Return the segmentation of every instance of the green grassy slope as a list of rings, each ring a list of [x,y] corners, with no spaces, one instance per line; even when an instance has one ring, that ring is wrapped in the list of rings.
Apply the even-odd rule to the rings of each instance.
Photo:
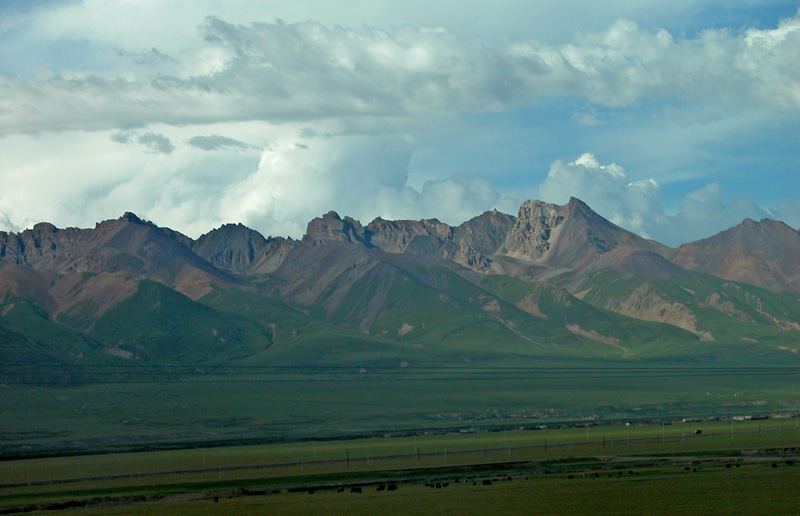
[[[103,346],[100,342],[53,320],[46,311],[29,300],[12,296],[6,296],[0,304],[2,308],[2,317],[0,317],[0,326],[41,344],[54,356],[62,360],[71,360],[82,354],[92,354]]]
[[[162,361],[184,363],[217,363],[248,355],[257,350],[269,347],[272,341],[270,331],[249,318],[222,313],[185,296],[156,282],[142,280],[135,295],[114,306],[94,322],[91,335],[136,356]]]
[[[482,278],[479,284],[489,291],[513,304],[524,308],[537,317],[558,322],[566,327],[578,326],[587,333],[593,330],[598,336],[617,340],[619,345],[630,351],[626,355],[632,357],[644,358],[657,354],[669,355],[677,350],[685,350],[697,341],[697,337],[690,332],[670,325],[644,321],[621,315],[606,309],[595,306],[571,295],[557,286],[541,282],[527,282],[505,276],[496,275]]]
[[[698,273],[691,278],[674,277],[668,280],[620,273],[607,269],[591,275],[581,287],[585,294],[583,300],[594,305],[614,310],[632,310],[647,313],[648,305],[661,305],[663,310],[681,314],[678,318],[682,323],[693,326],[693,330],[709,341],[698,345],[703,348],[714,349],[730,356],[747,356],[759,349],[763,352],[773,352],[780,349],[796,351],[800,339],[800,299],[795,295],[787,292],[779,293]]]

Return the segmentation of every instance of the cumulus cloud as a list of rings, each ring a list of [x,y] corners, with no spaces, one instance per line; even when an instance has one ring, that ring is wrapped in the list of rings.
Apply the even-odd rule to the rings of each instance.
[[[195,237],[226,222],[241,222],[267,235],[302,237],[308,221],[331,209],[367,222],[380,215],[389,218],[436,218],[455,225],[493,207],[514,214],[524,197],[498,191],[488,179],[461,175],[427,182],[419,189],[408,186],[408,167],[412,154],[412,141],[405,136],[335,135],[331,126],[274,126],[259,124],[244,127],[228,124],[214,127],[219,133],[231,134],[236,142],[244,135],[261,134],[264,138],[263,146],[213,152],[191,145],[177,146],[170,154],[142,152],[140,138],[147,135],[134,132],[69,132],[32,136],[20,135],[0,139],[0,155],[8,156],[0,170],[0,229],[19,230],[45,220],[61,226],[92,226],[98,220],[116,218],[126,210]],[[184,128],[160,127],[154,145],[169,141],[188,141],[200,128],[192,126]],[[84,149],[79,159],[61,160],[65,153],[74,148]]]
[[[687,195],[677,213],[666,213],[663,208],[661,186],[653,179],[630,182],[624,169],[616,164],[601,165],[594,155],[587,152],[574,161],[565,163],[558,159],[551,166],[547,177],[539,187],[540,197],[546,201],[563,204],[572,196],[580,198],[596,211],[616,224],[641,235],[672,246],[704,238],[738,224],[744,219],[777,218],[795,226],[800,222],[800,205],[787,199],[771,209],[765,209],[752,199],[740,198],[729,201],[724,200],[722,184],[713,182]]]
[[[663,222],[662,196],[659,184],[654,179],[630,182],[624,168],[616,164],[601,165],[593,154],[586,153],[574,161],[565,163],[558,159],[552,163],[546,179],[539,187],[540,198],[545,201],[563,204],[571,197],[578,197],[614,223],[636,232],[646,237],[652,237],[651,232]]]
[[[314,20],[328,26],[361,26],[384,27],[412,25],[434,27],[441,26],[459,34],[484,34],[494,38],[517,34],[536,34],[544,40],[557,42],[572,38],[575,33],[589,33],[601,30],[616,19],[635,19],[681,27],[688,32],[694,30],[697,14],[716,4],[715,0],[676,0],[666,3],[662,0],[604,0],[573,0],[568,10],[550,0],[507,0],[503,2],[470,4],[467,9],[460,0],[410,0],[400,3],[388,0],[295,0],[288,2],[281,0],[194,0],[190,2],[130,2],[107,0],[40,0],[36,2],[23,2],[4,11],[9,1],[0,4],[5,19],[13,11],[38,11],[34,20],[28,23],[36,26],[38,36],[95,40],[125,48],[158,48],[168,52],[177,52],[196,36],[193,29],[203,23],[204,15],[211,13],[237,24],[259,19],[282,19],[291,23]],[[740,9],[740,17],[751,22],[753,0],[728,0],[725,5],[726,16]],[[733,27],[745,24],[733,22]]]
[[[375,201],[375,212],[388,219],[410,219],[435,218],[452,225],[456,225],[482,212],[494,209],[509,213],[516,213],[524,197],[516,192],[500,193],[487,178],[456,175],[446,179],[426,181],[420,190],[407,186],[400,189],[385,187],[378,190]]]
[[[140,72],[121,74],[110,72],[72,72],[31,79],[9,74],[0,77],[0,134],[72,129],[91,130],[162,123],[175,125],[243,120],[281,121],[338,117],[410,117],[424,113],[446,113],[494,110],[529,104],[545,97],[577,97],[602,106],[628,106],[645,99],[721,102],[739,106],[754,105],[793,111],[800,109],[800,69],[794,65],[800,44],[800,15],[782,21],[775,29],[751,29],[739,34],[711,28],[692,37],[675,37],[665,30],[643,29],[631,21],[617,21],[604,32],[585,35],[570,44],[550,45],[528,40],[489,44],[441,29],[403,27],[391,30],[334,28],[311,22],[287,25],[281,22],[235,25],[218,18],[208,18],[192,50],[173,57],[177,63],[168,70],[148,68],[144,59]]]
[[[0,155],[4,156],[0,172],[0,213],[5,214],[11,223],[4,226],[17,230],[28,228],[37,222],[48,221],[60,227],[74,226],[89,227],[99,220],[118,217],[125,211],[131,211],[156,222],[196,236],[224,222],[232,222],[220,218],[219,200],[229,186],[245,179],[258,166],[258,151],[208,153],[190,146],[176,147],[171,153],[149,152],[137,141],[138,135],[130,134],[130,145],[121,145],[112,139],[112,132],[77,132],[41,134],[35,137],[22,135],[0,139]],[[191,133],[196,134],[197,128],[174,129],[160,128],[168,140],[184,141]],[[254,127],[240,128],[240,132],[252,132]],[[233,133],[235,127],[219,127]]]
[[[770,210],[771,214],[777,219],[785,222],[794,228],[800,230],[800,203],[788,200],[782,200],[776,207]]]
[[[246,179],[228,188],[221,202],[221,219],[241,221],[268,233],[298,237],[302,235],[309,220],[329,210],[352,216],[366,223],[379,215],[388,218],[438,218],[445,222],[456,224],[484,211],[494,208],[516,211],[522,198],[499,194],[487,179],[462,176],[427,182],[418,190],[407,185],[411,145],[407,138],[396,136],[345,135],[347,136],[306,139],[300,142],[292,138],[275,139],[262,153],[258,168]]]
[[[0,73],[0,225],[20,228],[41,220],[85,226],[128,209],[194,235],[222,222],[244,222],[265,233],[299,236],[310,218],[331,209],[362,219],[435,217],[454,224],[492,207],[513,213],[544,170],[529,178],[486,178],[455,174],[458,164],[444,171],[415,170],[415,187],[409,186],[408,173],[417,140],[445,125],[455,125],[479,112],[510,110],[553,98],[576,103],[574,126],[623,141],[656,162],[662,154],[687,156],[683,145],[665,145],[665,136],[694,141],[731,134],[709,124],[670,120],[668,111],[691,115],[716,112],[724,122],[739,116],[737,127],[752,127],[747,117],[755,111],[768,122],[800,111],[800,14],[782,21],[777,26],[736,31],[712,29],[680,35],[622,20],[559,44],[512,36],[482,40],[440,27],[349,28],[331,23],[251,23],[252,18],[237,18],[215,0],[170,7],[172,14],[224,13],[172,31],[181,16],[162,16],[167,8],[86,0],[26,21],[21,26],[35,26],[49,56],[34,70],[9,68]],[[571,162],[555,161],[540,188],[541,197],[561,203],[576,195],[622,226],[671,244],[701,237],[747,217],[776,216],[800,225],[799,205],[789,200],[767,211],[749,200],[725,201],[720,186],[712,184],[687,197],[679,213],[664,213],[661,187],[650,172],[629,176],[622,167],[586,154]],[[657,119],[672,133],[635,135],[614,133],[615,117],[644,114],[651,100],[665,111]],[[91,60],[60,59],[60,44],[91,48]],[[24,44],[6,45],[13,23],[0,19],[0,46],[17,52]],[[488,148],[504,136],[494,133],[475,139]],[[543,128],[531,122],[525,137],[536,138]],[[609,149],[597,135],[593,145],[578,148]],[[121,13],[126,14],[102,25],[93,21]],[[614,160],[630,163],[630,158],[615,151]],[[441,161],[461,155],[451,147]],[[523,188],[525,196],[507,191]],[[615,8],[628,2],[612,0]],[[414,3],[422,11],[428,3]]]
[[[234,125],[218,126],[213,130],[238,137],[259,133],[271,142],[263,148],[211,153],[191,145],[176,147],[170,154],[142,152],[136,133],[129,136],[132,145],[119,146],[111,132],[73,132],[0,139],[0,154],[7,156],[0,170],[0,229],[17,231],[46,220],[61,226],[90,226],[99,220],[117,217],[126,210],[194,237],[226,222],[242,222],[265,234],[301,237],[309,220],[331,209],[367,222],[378,216],[391,219],[435,218],[454,225],[491,208],[514,214],[527,195],[501,190],[488,178],[460,175],[425,181],[418,189],[408,185],[408,169],[414,143],[405,136],[335,135],[323,125],[310,132],[307,125],[271,126],[261,124],[240,128]],[[707,236],[740,222],[744,218],[781,218],[796,227],[800,224],[800,204],[787,200],[768,210],[747,199],[726,201],[721,186],[716,182],[688,195],[677,213],[664,213],[661,188],[655,180],[630,181],[622,165],[602,163],[590,153],[571,162],[555,161],[540,188],[540,199],[561,203],[576,195],[601,214],[623,227],[673,246]],[[161,128],[169,141],[186,141],[200,129],[194,126],[180,129]],[[71,148],[88,149],[78,158],[63,163],[60,157]]]

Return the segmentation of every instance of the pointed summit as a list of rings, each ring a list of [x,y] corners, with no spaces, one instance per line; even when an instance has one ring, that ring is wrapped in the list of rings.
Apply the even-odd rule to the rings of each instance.
[[[135,213],[131,212],[125,212],[119,220],[122,220],[135,223],[143,223],[142,219],[138,217]]]
[[[714,275],[727,279],[763,287],[775,291],[790,290],[800,293],[800,233],[782,222],[769,219],[758,221],[744,219],[742,223],[711,237],[683,245],[671,251],[667,256],[670,260],[684,268]]]
[[[363,227],[359,221],[349,217],[342,218],[334,211],[330,211],[321,217],[317,217],[308,223],[307,230],[301,242],[305,245],[316,245],[331,242],[337,242],[360,243],[368,246]]]
[[[645,252],[659,253],[665,251],[665,247],[642,238],[612,223],[595,212],[581,200],[572,197],[566,205],[558,205],[537,200],[525,201],[520,208],[517,221],[506,237],[501,253],[513,257],[528,260],[552,267],[582,269],[595,263],[599,257],[617,248],[622,246]]]
[[[297,245],[295,240],[278,237],[270,237],[266,238],[258,232],[247,227],[242,224],[232,224],[228,223],[199,237],[191,246],[192,251],[216,267],[233,272],[246,274],[270,272],[280,265],[285,257],[288,250]]]
[[[57,228],[51,224],[37,224],[34,229],[15,234],[7,234],[0,238],[0,258],[21,265],[27,265],[49,273],[61,274],[90,273],[116,273],[150,279],[176,289],[190,297],[198,297],[207,292],[212,284],[226,284],[232,279],[192,252],[187,245],[191,242],[188,237],[168,228],[161,228],[150,222],[143,221],[133,213],[127,211],[121,218],[101,221],[93,229]]]

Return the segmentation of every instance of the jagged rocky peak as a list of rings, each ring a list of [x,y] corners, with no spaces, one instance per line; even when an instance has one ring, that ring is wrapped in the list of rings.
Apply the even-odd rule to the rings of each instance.
[[[215,266],[238,270],[247,270],[253,262],[260,258],[268,244],[269,240],[265,238],[258,232],[240,224],[225,224],[219,228],[200,236],[197,240],[192,243],[191,250]]]
[[[123,215],[116,219],[109,219],[98,222],[95,226],[95,229],[111,228],[115,228],[125,224],[146,225],[157,227],[152,223],[141,218],[132,212],[125,212]]]
[[[143,220],[136,215],[135,213],[131,212],[125,212],[120,219],[120,220],[129,222],[138,223],[143,223]]]
[[[663,245],[644,239],[612,223],[599,215],[583,202],[572,197],[566,205],[559,205],[533,200],[522,203],[517,221],[509,232],[500,253],[558,268],[584,269],[595,263],[598,257],[621,246],[662,254],[666,249]]]
[[[193,247],[197,247],[203,245],[208,245],[211,243],[219,244],[226,243],[234,244],[245,241],[257,245],[262,245],[266,240],[259,232],[255,231],[240,223],[227,223],[207,233],[200,236],[196,241]]]
[[[537,200],[527,200],[521,206],[515,223],[508,233],[503,246],[503,253],[512,256],[535,260],[541,257],[550,249],[553,233],[563,222],[569,211],[576,208],[575,203],[576,199],[571,199],[570,204],[562,206]]]
[[[414,254],[434,254],[444,242],[453,239],[453,228],[437,219],[407,220],[390,221],[378,217],[367,225],[366,232],[372,245],[386,252],[397,253],[408,252]]]
[[[47,222],[39,222],[33,226],[32,231],[34,233],[55,233],[59,229],[51,223]]]
[[[517,221],[515,217],[498,211],[494,209],[477,216],[461,224],[455,229],[453,238],[457,242],[463,242],[476,251],[482,254],[489,255],[494,254],[499,251],[505,241],[507,234]]]
[[[343,219],[334,211],[330,211],[321,217],[317,217],[308,223],[306,233],[301,242],[306,245],[313,245],[341,241],[339,242],[360,243],[368,246],[364,228],[359,221],[347,216]]]

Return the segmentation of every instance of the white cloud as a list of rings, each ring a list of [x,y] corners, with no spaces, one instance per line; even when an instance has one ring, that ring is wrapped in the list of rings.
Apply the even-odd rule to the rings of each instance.
[[[653,179],[634,182],[630,182],[623,168],[617,164],[601,165],[594,155],[587,152],[574,161],[567,163],[557,160],[552,163],[546,179],[539,187],[539,196],[543,200],[560,204],[566,203],[570,197],[580,198],[605,217],[617,224],[647,237],[652,237],[651,232],[662,214],[660,185]]]
[[[0,72],[0,227],[23,228],[44,219],[63,225],[89,225],[128,210],[195,235],[223,222],[243,222],[267,233],[299,236],[310,218],[331,209],[365,220],[377,215],[392,218],[436,217],[453,224],[493,207],[514,214],[523,196],[505,191],[540,179],[494,178],[502,187],[477,177],[420,171],[409,187],[407,167],[417,141],[431,125],[466,119],[470,113],[506,110],[558,97],[577,98],[576,125],[609,135],[649,158],[653,169],[631,173],[586,154],[571,163],[555,162],[541,188],[541,196],[560,203],[576,195],[622,226],[672,244],[705,235],[741,220],[742,214],[779,216],[800,226],[799,205],[789,200],[768,211],[749,201],[725,202],[718,184],[693,193],[676,214],[664,214],[661,188],[651,172],[663,158],[712,159],[689,151],[696,142],[731,134],[727,124],[748,128],[754,112],[764,124],[800,111],[800,14],[772,28],[742,31],[708,30],[684,36],[622,20],[611,23],[610,13],[634,15],[643,3],[614,0],[601,5],[579,0],[573,16],[584,19],[583,34],[567,43],[535,41],[516,34],[479,40],[459,21],[440,29],[436,21],[468,16],[452,2],[379,3],[374,22],[389,28],[409,12],[430,11],[428,29],[406,25],[382,30],[349,22],[347,10],[335,2],[274,2],[253,7],[251,2],[114,2],[87,0],[57,9],[39,9],[0,20],[0,49],[24,58],[25,40],[48,55],[34,69],[10,67]],[[635,108],[654,100],[667,105],[663,133],[613,134],[613,117]],[[472,13],[474,26],[500,24],[497,11],[485,6]],[[537,0],[536,12],[557,15],[563,6]],[[302,23],[251,23],[268,15]],[[710,118],[702,122],[669,119],[671,113]],[[682,162],[672,167],[695,177],[700,174]],[[490,156],[493,139],[488,135],[480,141]],[[75,60],[70,48],[89,49]],[[657,176],[662,185],[682,178]],[[597,136],[591,148],[608,149]],[[317,14],[324,23],[304,22]],[[685,1],[680,8],[707,4]],[[519,10],[527,3],[511,0]],[[23,31],[26,38],[8,40]],[[616,152],[613,159],[630,162]]]
[[[781,220],[796,229],[800,230],[800,203],[788,200],[780,201],[777,206],[770,210],[771,215],[776,219]]]
[[[32,9],[32,23],[39,37],[90,39],[130,48],[158,48],[171,53],[179,52],[195,35],[193,29],[202,23],[206,15],[214,15],[238,24],[259,20],[269,21],[280,19],[293,23],[314,20],[328,26],[346,26],[399,27],[407,25],[424,26],[441,26],[460,34],[486,34],[492,37],[505,37],[511,34],[536,34],[537,39],[554,42],[570,39],[577,33],[597,32],[618,18],[663,21],[678,17],[684,22],[706,6],[715,4],[714,0],[640,0],[633,2],[629,0],[572,0],[569,10],[551,0],[507,0],[495,3],[479,2],[466,6],[458,0],[410,0],[400,3],[388,0],[295,0],[288,2],[281,0],[176,0],[168,1],[83,0],[79,2],[54,2],[45,9]],[[727,0],[726,7],[729,12],[739,7],[750,7],[753,0]],[[37,2],[23,2],[33,7]]]
[[[516,213],[524,197],[516,192],[499,193],[487,178],[457,175],[446,179],[426,181],[420,190],[407,186],[399,190],[391,187],[385,187],[379,190],[375,203],[374,212],[388,219],[410,219],[435,218],[452,225],[456,225],[485,211],[496,209],[508,213]]]
[[[31,80],[12,75],[0,76],[0,134],[76,129],[101,130],[161,123],[180,125],[245,120],[285,121],[354,117],[417,117],[423,114],[486,111],[530,104],[544,97],[573,96],[604,106],[630,106],[644,99],[716,102],[742,107],[756,105],[792,111],[800,110],[800,72],[794,64],[800,47],[800,15],[767,30],[752,29],[740,35],[722,30],[707,30],[694,37],[676,38],[664,30],[644,29],[630,21],[617,21],[603,32],[584,35],[571,44],[549,45],[527,40],[489,44],[441,29],[403,27],[391,30],[332,28],[313,22],[287,25],[281,22],[235,25],[214,17],[207,19],[192,45],[168,57],[157,51],[159,65],[153,64],[153,50],[123,54],[124,72],[113,66],[104,69],[61,73]],[[390,120],[383,130],[394,130]]]
[[[246,179],[228,188],[221,202],[221,219],[240,221],[273,235],[302,236],[308,221],[329,210],[354,217],[366,223],[378,216],[394,219],[438,218],[445,222],[457,224],[477,214],[495,208],[515,212],[522,198],[498,193],[487,179],[459,176],[437,181],[427,181],[419,191],[407,185],[407,168],[411,155],[410,143],[406,138],[395,136],[371,136],[347,135],[322,137],[276,139],[262,154],[258,168]]]
[[[20,135],[0,139],[0,155],[5,156],[0,172],[0,212],[8,218],[5,228],[20,230],[42,221],[50,221],[61,227],[70,226],[88,227],[100,220],[119,217],[124,211],[132,211],[159,224],[166,225],[196,236],[220,223],[219,206],[220,192],[230,184],[243,180],[258,164],[258,151],[208,153],[188,145],[175,146],[171,153],[152,152],[149,147],[139,144],[137,134],[117,134],[109,132],[62,132],[34,136]],[[184,133],[195,134],[196,128],[177,129],[164,126],[157,128],[166,141],[185,141]],[[253,127],[240,128],[227,126],[216,128],[234,135],[253,131]],[[120,145],[119,140],[128,141],[129,145]]]
[[[617,164],[601,165],[594,155],[586,153],[573,162],[565,163],[559,160],[553,162],[547,177],[539,188],[541,200],[563,204],[572,196],[580,198],[601,215],[618,225],[643,236],[673,246],[704,238],[738,224],[745,218],[757,220],[764,218],[776,218],[796,227],[800,222],[800,205],[792,201],[785,200],[772,209],[764,209],[752,199],[740,198],[729,201],[724,200],[722,184],[713,182],[687,195],[678,211],[672,214],[665,212],[662,205],[662,191],[658,183],[653,179],[630,182],[624,169]]]

